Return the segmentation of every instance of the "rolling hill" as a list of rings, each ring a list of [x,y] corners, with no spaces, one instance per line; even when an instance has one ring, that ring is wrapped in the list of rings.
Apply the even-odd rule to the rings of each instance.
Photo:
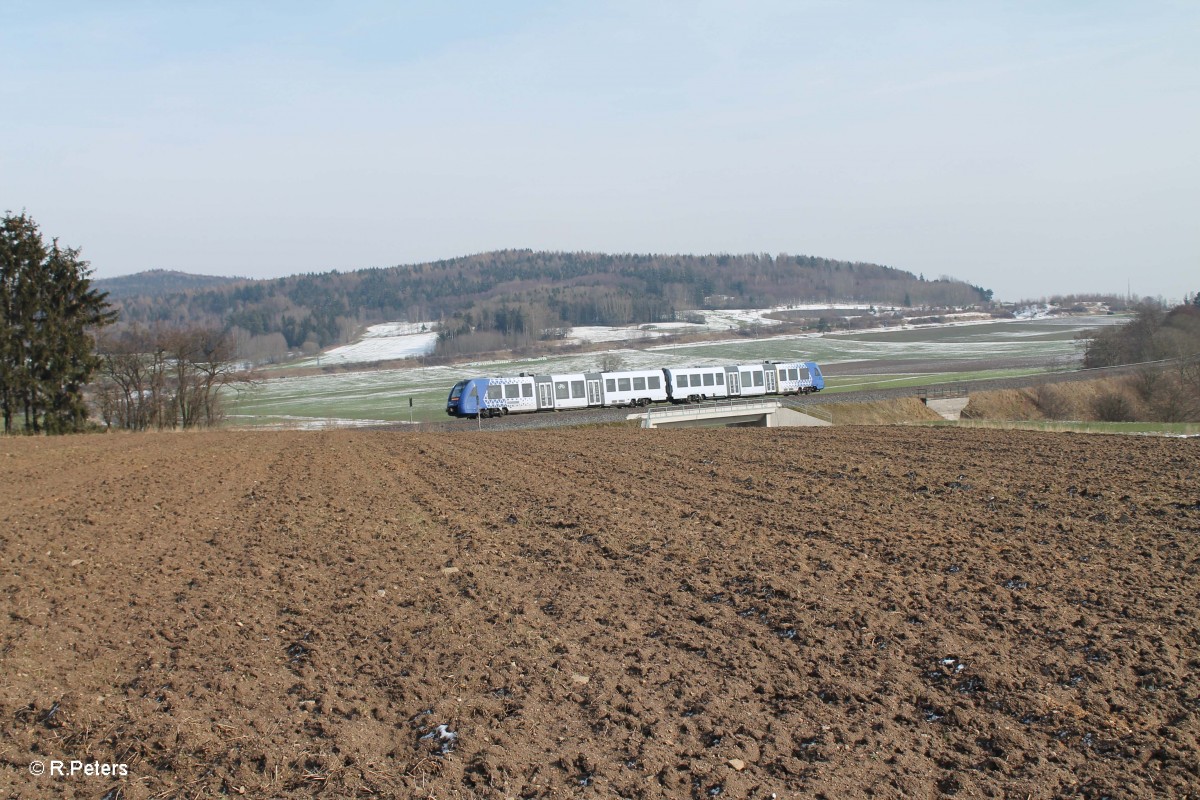
[[[344,342],[363,324],[395,320],[438,321],[441,348],[461,352],[520,346],[556,336],[573,325],[622,325],[672,321],[691,309],[708,308],[768,307],[792,302],[857,301],[902,306],[967,306],[990,300],[991,291],[949,278],[930,280],[893,267],[807,256],[772,255],[645,255],[504,250],[423,264],[293,276],[267,280],[238,280],[160,272],[96,282],[119,303],[123,324],[237,328],[241,337],[275,337],[289,348],[324,347]]]

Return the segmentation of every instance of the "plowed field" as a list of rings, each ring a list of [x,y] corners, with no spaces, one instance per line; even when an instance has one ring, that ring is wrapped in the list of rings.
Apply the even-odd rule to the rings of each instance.
[[[697,797],[1186,797],[1200,794],[1200,440],[895,428],[646,431],[602,428],[570,431],[434,434],[364,432],[111,436],[0,440],[0,593],[0,794],[15,797]],[[127,775],[51,775],[53,761],[71,762],[124,766]]]

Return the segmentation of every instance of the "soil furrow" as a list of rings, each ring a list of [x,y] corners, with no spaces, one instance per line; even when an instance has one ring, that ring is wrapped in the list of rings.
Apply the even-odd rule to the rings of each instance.
[[[1200,645],[1200,442],[973,430],[879,429],[653,431],[604,429],[443,434],[376,431],[104,437],[2,443],[1,473],[22,487],[0,504],[0,584],[7,614],[0,622],[0,783],[10,796],[174,796],[753,797],[901,795],[1187,797],[1197,784]],[[30,776],[30,761],[75,757],[127,763],[128,778],[92,780]]]

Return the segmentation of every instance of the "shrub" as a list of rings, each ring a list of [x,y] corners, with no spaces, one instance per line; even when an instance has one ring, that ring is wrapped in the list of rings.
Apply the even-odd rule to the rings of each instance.
[[[1070,402],[1064,394],[1063,388],[1052,384],[1040,384],[1034,388],[1034,402],[1041,413],[1048,419],[1060,420],[1072,418]]]
[[[1097,395],[1092,401],[1093,411],[1099,421],[1108,422],[1125,422],[1132,421],[1134,417],[1132,405],[1124,394],[1114,391],[1107,391]]]

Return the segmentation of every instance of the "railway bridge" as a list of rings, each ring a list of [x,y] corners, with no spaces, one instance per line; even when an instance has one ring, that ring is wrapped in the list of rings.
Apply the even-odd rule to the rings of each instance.
[[[693,405],[683,405],[655,408],[639,413],[630,415],[628,419],[640,419],[642,428],[723,426],[735,427],[829,426],[828,412],[807,409],[803,412],[784,407],[782,402],[776,399],[730,399],[705,402]]]

